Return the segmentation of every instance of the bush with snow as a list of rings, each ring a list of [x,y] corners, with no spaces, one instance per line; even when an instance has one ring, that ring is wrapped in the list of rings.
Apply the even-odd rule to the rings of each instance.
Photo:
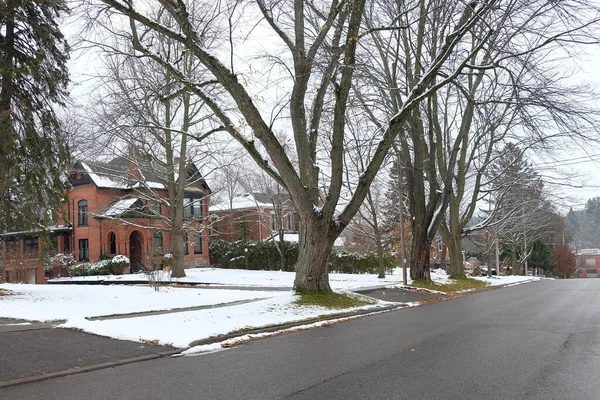
[[[116,256],[112,258],[111,263],[116,264],[129,264],[130,262],[130,261],[127,256],[121,255],[116,255]]]

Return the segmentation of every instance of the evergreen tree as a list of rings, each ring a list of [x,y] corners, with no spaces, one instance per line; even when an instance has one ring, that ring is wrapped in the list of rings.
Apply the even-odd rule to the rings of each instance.
[[[552,257],[552,253],[550,247],[538,240],[533,243],[531,253],[528,259],[530,267],[535,268],[539,270],[548,271],[552,270],[553,266]]]
[[[400,236],[400,208],[403,204],[400,198],[401,189],[399,184],[403,184],[402,191],[406,192],[406,179],[403,175],[401,183],[400,168],[398,159],[394,157],[389,173],[389,179],[387,187],[385,204],[382,217],[382,229],[384,233],[385,241],[386,245],[390,248],[395,249],[399,248]],[[404,212],[404,220],[408,220],[408,213],[405,207]],[[410,230],[410,225],[407,231],[405,228],[405,237]]]
[[[49,213],[64,196],[66,182],[63,175],[68,163],[68,151],[54,109],[55,105],[64,105],[67,97],[68,72],[66,64],[68,57],[69,48],[58,27],[57,19],[68,11],[65,0],[8,0],[0,2],[0,163],[2,170],[0,177],[0,231],[4,229],[33,227],[48,223]]]

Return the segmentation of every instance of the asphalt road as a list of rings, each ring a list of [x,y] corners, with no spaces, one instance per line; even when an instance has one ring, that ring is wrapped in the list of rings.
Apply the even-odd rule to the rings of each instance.
[[[260,340],[235,348],[199,356],[161,359],[0,390],[1,399],[311,399],[600,399],[600,279],[590,280],[545,281],[515,286],[415,308],[392,312],[332,326]]]

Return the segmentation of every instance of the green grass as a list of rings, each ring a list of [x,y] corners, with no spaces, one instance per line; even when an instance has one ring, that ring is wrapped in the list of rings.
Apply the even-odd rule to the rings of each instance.
[[[454,280],[447,284],[437,284],[433,282],[429,281],[421,280],[417,280],[413,281],[411,286],[421,288],[449,293],[453,293],[470,289],[481,289],[486,287],[487,283],[478,280],[472,279],[466,278],[468,279],[460,279]]]
[[[331,292],[300,292],[299,294],[300,298],[294,302],[298,305],[305,306],[311,305],[312,306],[320,306],[332,309],[341,309],[364,306],[375,302],[365,297]]]

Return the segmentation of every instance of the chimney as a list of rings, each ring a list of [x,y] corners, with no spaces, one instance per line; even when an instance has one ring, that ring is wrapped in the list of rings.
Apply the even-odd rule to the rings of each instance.
[[[139,169],[140,155],[140,149],[134,145],[129,146],[128,162],[127,179],[129,185],[134,185],[138,183],[141,178],[141,173]]]

